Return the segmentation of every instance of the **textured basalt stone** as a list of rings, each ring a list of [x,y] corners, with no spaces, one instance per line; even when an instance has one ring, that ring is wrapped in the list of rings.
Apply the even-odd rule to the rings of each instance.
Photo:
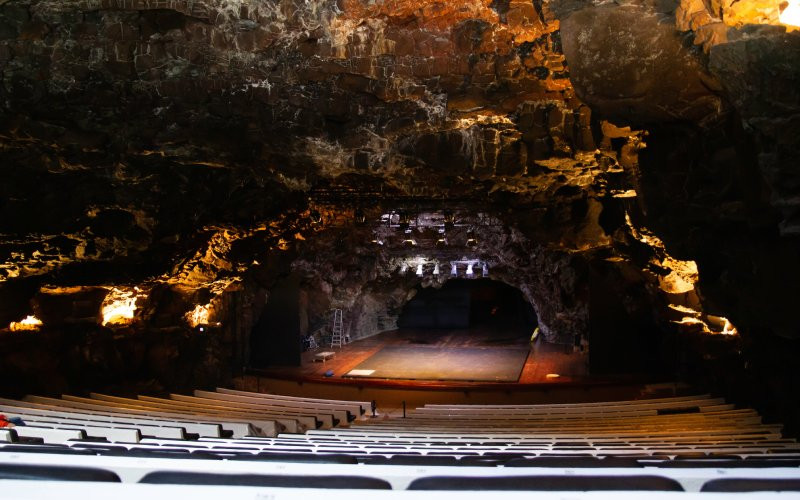
[[[797,165],[800,154],[800,91],[797,86],[800,79],[800,32],[784,33],[782,28],[776,27],[742,30],[737,38],[711,48],[709,66],[722,82],[727,93],[741,118],[754,137],[758,154],[758,163],[762,176],[771,190],[770,203],[784,215],[779,229],[783,235],[800,235],[800,170]]]
[[[461,194],[488,190],[478,179],[526,173],[532,159],[593,148],[590,113],[576,101],[562,63],[556,21],[545,11],[516,1],[503,8],[503,21],[489,5],[476,1],[461,5],[401,3],[221,1],[76,1],[20,0],[0,5],[0,23],[7,34],[0,40],[2,175],[1,231],[9,236],[1,270],[9,278],[60,273],[75,263],[100,262],[112,264],[117,281],[168,272],[176,255],[193,252],[193,233],[207,225],[243,226],[269,218],[293,201],[285,193],[350,173],[383,178],[403,192],[441,196],[452,187]],[[543,98],[567,118],[546,117],[546,133],[517,125],[519,109],[523,114]]]
[[[440,286],[445,278],[398,276],[395,263],[409,249],[395,244],[375,250],[369,224],[354,230],[355,209],[381,210],[411,200],[464,200],[499,221],[498,227],[477,229],[477,245],[456,250],[490,261],[490,277],[519,288],[536,309],[545,338],[567,345],[587,338],[593,347],[626,342],[647,353],[675,348],[675,305],[731,317],[765,367],[756,339],[797,336],[793,315],[797,278],[797,144],[796,37],[779,29],[740,26],[756,17],[773,23],[773,14],[752,2],[640,1],[619,2],[470,0],[456,3],[311,0],[13,0],[0,6],[0,325],[36,312],[47,317],[42,337],[1,335],[23,352],[46,352],[18,357],[19,373],[37,373],[31,392],[53,377],[53,390],[97,386],[105,373],[154,389],[214,383],[247,362],[247,338],[277,282],[289,274],[301,277],[301,331],[313,334],[334,307],[346,308],[353,331],[365,334],[389,329],[417,286]],[[98,296],[111,285],[140,286],[149,291],[132,326],[113,331],[99,326]],[[220,328],[203,337],[187,327],[185,316],[195,305],[209,305]],[[675,259],[698,260],[700,289],[682,286]],[[47,302],[42,286],[79,287],[76,293]],[[341,196],[316,215],[326,189]],[[59,338],[69,364],[46,344]]]
[[[627,2],[623,5],[594,2],[583,4],[563,2],[556,7],[561,23],[561,36],[564,53],[569,64],[571,80],[579,97],[597,112],[615,122],[632,123],[641,126],[656,122],[683,121],[703,122],[716,120],[725,103],[717,94],[718,84],[705,68],[696,51],[687,45],[685,37],[675,30],[672,3]]]

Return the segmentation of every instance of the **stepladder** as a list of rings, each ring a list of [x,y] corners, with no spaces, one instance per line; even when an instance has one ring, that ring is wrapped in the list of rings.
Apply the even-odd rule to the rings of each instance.
[[[343,310],[338,308],[333,310],[331,336],[331,347],[337,347],[341,348],[346,342],[343,330]]]

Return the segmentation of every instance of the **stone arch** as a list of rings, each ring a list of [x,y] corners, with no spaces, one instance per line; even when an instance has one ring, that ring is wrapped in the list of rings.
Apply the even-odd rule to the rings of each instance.
[[[398,325],[402,328],[411,328],[445,330],[470,330],[476,328],[483,330],[519,334],[524,330],[528,336],[537,324],[534,307],[520,289],[499,281],[479,275],[471,278],[452,276],[438,287],[415,287],[417,293],[406,302],[399,314]]]
[[[302,260],[294,263],[295,271],[302,273],[305,293],[317,298],[315,304],[309,304],[306,314],[309,326],[324,323],[323,315],[332,308],[343,308],[346,312],[346,318],[352,338],[362,338],[396,328],[399,311],[413,296],[416,286],[440,288],[452,278],[448,273],[418,277],[412,272],[400,274],[390,259],[375,258],[369,265],[359,267],[357,272],[332,272],[332,262],[339,257],[333,254],[315,256],[315,260]],[[489,279],[503,283],[519,290],[535,312],[542,336],[550,342],[570,344],[578,337],[586,337],[588,330],[588,287],[585,258],[572,253],[538,247],[516,253],[505,250],[499,254],[490,250],[500,248],[487,241],[485,249],[477,249],[475,254],[490,263]]]

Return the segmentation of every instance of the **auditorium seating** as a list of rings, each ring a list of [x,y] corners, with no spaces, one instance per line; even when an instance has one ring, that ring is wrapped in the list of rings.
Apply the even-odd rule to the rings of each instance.
[[[592,403],[534,405],[427,405],[408,411],[406,418],[370,418],[366,413],[371,403],[293,397],[221,389],[160,398],[145,396],[127,398],[94,393],[86,397],[64,395],[60,398],[28,396],[20,400],[0,399],[0,413],[22,419],[27,425],[0,430],[0,490],[28,495],[35,491],[45,497],[55,483],[64,486],[62,497],[91,495],[78,484],[123,483],[103,486],[111,494],[121,491],[160,496],[194,493],[197,484],[209,488],[226,487],[226,497],[254,488],[278,492],[332,490],[357,499],[359,490],[391,489],[400,496],[422,500],[434,490],[459,490],[459,495],[479,491],[503,490],[510,500],[515,490],[535,491],[547,498],[548,492],[612,491],[620,493],[647,490],[662,496],[702,496],[713,492],[754,491],[767,498],[779,491],[797,491],[800,478],[800,444],[781,435],[781,425],[764,423],[755,411],[734,406],[707,395]],[[26,489],[23,479],[47,479],[56,483],[30,482]]]

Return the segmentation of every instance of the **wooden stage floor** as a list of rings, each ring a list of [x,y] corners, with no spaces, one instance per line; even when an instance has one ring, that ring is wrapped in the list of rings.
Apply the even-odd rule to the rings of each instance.
[[[533,343],[529,341],[529,332],[523,332],[503,334],[494,329],[480,327],[467,330],[442,330],[404,329],[386,332],[364,339],[354,341],[341,348],[332,348],[325,346],[303,353],[300,367],[275,367],[256,370],[258,375],[291,380],[323,381],[349,384],[381,383],[448,386],[502,384],[506,385],[581,382],[588,378],[587,354],[572,351],[572,347],[546,343],[540,339]],[[483,382],[424,380],[407,381],[396,379],[389,381],[373,378],[369,379],[346,377],[347,373],[385,347],[408,346],[410,352],[419,347],[453,348],[455,353],[458,349],[469,348],[530,349],[517,382]],[[314,357],[318,352],[335,351],[333,358],[323,362],[315,362]],[[333,377],[324,377],[327,370],[333,371]]]

